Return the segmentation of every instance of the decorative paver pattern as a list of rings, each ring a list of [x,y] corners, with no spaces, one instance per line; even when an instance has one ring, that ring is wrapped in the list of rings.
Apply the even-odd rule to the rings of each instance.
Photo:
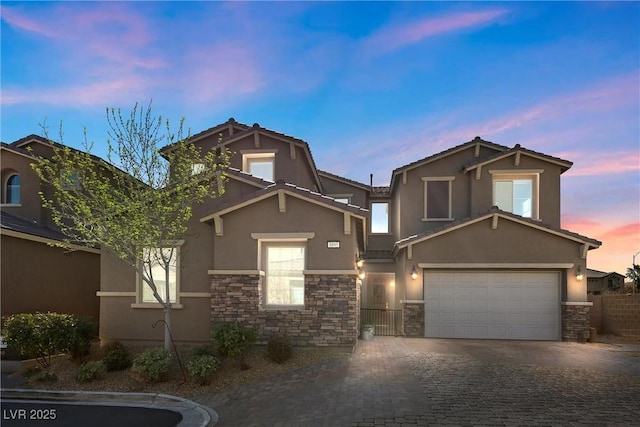
[[[640,425],[640,348],[624,348],[611,345],[552,342],[524,342],[418,339],[375,337],[372,341],[359,341],[351,357],[344,356],[253,383],[232,388],[220,393],[201,396],[192,400],[212,407],[219,413],[219,426],[355,426],[456,425],[519,426],[610,425],[621,426]]]

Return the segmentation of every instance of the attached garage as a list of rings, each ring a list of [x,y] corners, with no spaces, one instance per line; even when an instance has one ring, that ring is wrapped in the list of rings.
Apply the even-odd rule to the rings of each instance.
[[[559,271],[504,271],[466,270],[448,271],[428,270],[424,271],[425,336],[435,338],[509,339],[524,340],[559,340],[561,336],[561,294],[560,287],[561,275]]]

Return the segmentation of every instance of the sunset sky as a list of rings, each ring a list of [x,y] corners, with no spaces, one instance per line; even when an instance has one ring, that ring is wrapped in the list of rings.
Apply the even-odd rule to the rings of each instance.
[[[40,124],[46,119],[54,140],[61,120],[66,144],[80,148],[84,126],[95,145],[94,154],[104,155],[106,146],[105,107],[114,106],[129,110],[137,100],[146,105],[152,98],[154,110],[176,123],[182,116],[193,134],[233,117],[242,123],[259,125],[308,141],[318,167],[368,184],[370,172],[376,185],[387,185],[392,169],[478,137],[511,147],[516,144],[575,162],[562,179],[562,227],[602,241],[604,246],[589,253],[589,268],[624,273],[640,247],[640,3],[636,2],[387,2],[383,3],[233,2],[1,2],[1,140],[10,143],[29,134],[43,134]]]

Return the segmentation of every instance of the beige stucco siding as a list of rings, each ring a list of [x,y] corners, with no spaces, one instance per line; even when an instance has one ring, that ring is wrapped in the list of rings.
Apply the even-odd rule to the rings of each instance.
[[[286,212],[279,212],[278,196],[273,196],[222,216],[224,227],[224,236],[216,236],[214,252],[214,270],[254,270],[258,268],[258,241],[251,236],[252,233],[297,233],[314,232],[315,236],[308,240],[307,253],[307,270],[353,270],[356,251],[356,232],[355,221],[352,217],[351,235],[344,235],[344,214],[292,196],[286,196]],[[327,249],[327,240],[340,240],[340,249]]]
[[[321,180],[323,187],[324,193],[331,196],[337,195],[352,194],[350,203],[364,208],[368,207],[367,192],[363,189],[322,175]]]
[[[44,213],[41,207],[41,200],[38,192],[41,191],[39,178],[33,170],[30,165],[34,160],[18,154],[3,149],[1,152],[1,162],[2,166],[1,173],[2,201],[5,200],[6,181],[11,174],[16,173],[20,175],[20,206],[3,205],[3,209],[10,213],[42,224],[44,220],[43,215]]]
[[[474,264],[480,266],[484,264],[574,264],[563,284],[563,300],[574,301],[586,301],[586,280],[579,282],[575,281],[574,271],[579,267],[586,272],[586,260],[581,258],[581,243],[504,219],[499,219],[497,230],[492,230],[492,218],[484,220],[412,245],[412,259],[407,261],[404,277],[409,277],[412,266],[420,263],[437,264]],[[422,280],[407,280],[407,299],[422,299]],[[407,257],[407,252],[404,248],[401,255]]]
[[[539,175],[539,210],[540,220],[545,223],[556,227],[560,227],[560,178],[561,168],[557,165],[521,154],[519,166],[515,166],[515,155],[514,155],[483,166],[481,170],[480,179],[476,179],[476,169],[468,172],[467,182],[471,182],[471,212],[480,212],[488,210],[493,204],[493,175],[489,171],[542,171]]]
[[[99,270],[100,258],[98,254],[81,251],[70,252],[47,244],[3,235],[1,239],[1,272],[2,316],[6,315],[25,312],[48,312],[70,313],[89,317],[97,324],[99,302],[96,293],[100,284]]]

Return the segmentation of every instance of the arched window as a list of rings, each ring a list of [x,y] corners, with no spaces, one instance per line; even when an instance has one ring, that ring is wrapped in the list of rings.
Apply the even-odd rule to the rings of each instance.
[[[6,182],[5,193],[5,203],[10,204],[20,204],[20,174],[14,173],[8,177]]]

